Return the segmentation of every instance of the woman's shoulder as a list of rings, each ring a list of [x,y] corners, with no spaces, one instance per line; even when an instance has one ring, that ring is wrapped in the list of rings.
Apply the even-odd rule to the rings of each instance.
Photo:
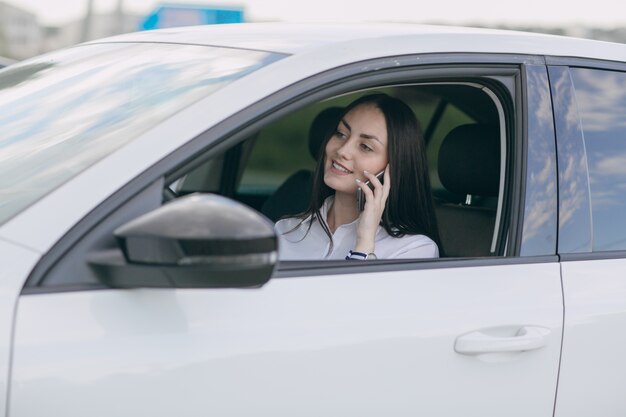
[[[308,233],[311,228],[311,217],[306,218],[294,217],[287,217],[277,221],[274,226],[275,233],[281,238],[298,241],[302,240]]]
[[[291,230],[299,224],[303,220],[295,217],[289,217],[287,218],[283,218],[277,221],[274,226],[276,232],[279,233],[284,233],[290,230]]]

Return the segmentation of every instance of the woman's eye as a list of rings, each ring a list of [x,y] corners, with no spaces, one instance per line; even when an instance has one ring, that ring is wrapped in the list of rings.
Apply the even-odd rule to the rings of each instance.
[[[335,136],[339,138],[343,139],[347,138],[347,135],[346,134],[342,132],[337,130],[335,133]]]
[[[360,146],[362,150],[369,152],[372,151],[372,148],[365,144],[361,144]]]

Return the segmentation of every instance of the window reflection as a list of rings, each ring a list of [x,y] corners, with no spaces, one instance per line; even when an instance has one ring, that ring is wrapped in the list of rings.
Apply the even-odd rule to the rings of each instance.
[[[154,44],[102,44],[77,47],[15,65],[0,74],[0,218],[0,224],[45,194],[104,157],[180,110],[230,82],[275,60],[276,56],[263,52],[188,45]]]
[[[571,70],[572,77],[576,91],[576,99],[581,117],[587,156],[592,207],[593,231],[593,251],[620,250],[626,249],[626,74],[619,72],[576,68]]]
[[[536,66],[528,65],[527,69],[528,99],[528,110],[534,114],[528,120],[528,145],[526,191],[526,204],[524,214],[524,222],[521,252],[522,256],[554,254],[556,249],[556,235],[557,229],[556,220],[557,204],[556,191],[555,138],[547,73],[543,66]]]
[[[566,67],[550,67],[549,72],[552,84],[552,92],[555,109],[555,125],[558,138],[559,192],[559,253],[577,253],[590,251],[592,247],[592,230],[590,220],[590,204],[589,199],[585,149],[576,104],[576,100],[572,86],[569,72]]]

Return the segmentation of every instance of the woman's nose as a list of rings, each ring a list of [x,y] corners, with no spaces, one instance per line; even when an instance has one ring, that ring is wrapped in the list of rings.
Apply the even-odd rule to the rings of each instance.
[[[337,154],[342,158],[346,159],[350,159],[352,155],[353,150],[352,148],[352,144],[350,140],[348,140],[343,143],[337,150]]]

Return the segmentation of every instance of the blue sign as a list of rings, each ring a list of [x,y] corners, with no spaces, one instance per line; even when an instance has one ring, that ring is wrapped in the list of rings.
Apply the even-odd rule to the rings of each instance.
[[[231,8],[188,5],[164,5],[156,8],[153,12],[148,15],[140,25],[140,30],[146,30],[175,27],[199,25],[212,24],[235,23],[240,23],[244,21],[244,13],[242,8]]]

